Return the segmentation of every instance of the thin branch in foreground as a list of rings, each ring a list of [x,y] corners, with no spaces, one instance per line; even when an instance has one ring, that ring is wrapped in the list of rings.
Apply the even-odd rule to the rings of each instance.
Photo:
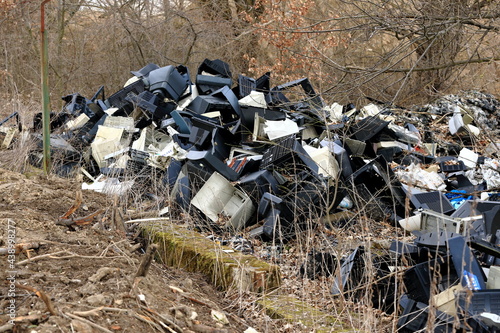
[[[17,288],[33,292],[44,302],[46,306],[48,311],[53,315],[57,316],[58,315],[49,296],[44,292],[35,288],[29,286],[23,285],[16,283],[15,286]]]
[[[135,278],[140,277],[145,277],[147,274],[152,261],[155,253],[158,248],[158,244],[150,244],[150,245],[146,251],[145,255],[141,263],[135,276]]]
[[[95,212],[86,216],[80,218],[70,219],[65,219],[61,218],[57,221],[54,223],[57,225],[70,226],[75,224],[78,225],[85,225],[91,223],[94,217],[98,215],[104,211],[100,209]]]
[[[91,321],[73,314],[71,313],[64,313],[64,315],[71,318],[82,322],[88,324],[88,325],[101,331],[107,333],[113,333],[113,332]]]
[[[73,204],[65,214],[60,217],[60,219],[68,219],[81,205],[83,200],[82,197],[82,192],[80,191],[79,190],[76,194],[75,202]]]
[[[94,259],[112,259],[121,258],[124,256],[114,256],[110,257],[102,256],[88,256],[80,255],[70,252],[66,250],[61,250],[63,251],[58,251],[53,253],[42,255],[21,261],[16,263],[16,265],[20,265],[25,264],[31,262],[38,261],[44,259],[69,259],[73,258]],[[63,253],[67,253],[70,255],[64,256],[55,256]]]
[[[68,253],[68,251],[66,250],[62,250],[60,251],[59,251],[43,255],[41,255],[31,258],[20,261],[15,263],[17,265],[22,265],[30,262],[34,262],[45,258],[52,258],[57,255],[60,254],[64,253]],[[57,258],[56,256],[55,258]]]

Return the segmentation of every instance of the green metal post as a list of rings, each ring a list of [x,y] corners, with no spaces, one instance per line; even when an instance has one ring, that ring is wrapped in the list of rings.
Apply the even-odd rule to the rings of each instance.
[[[40,28],[41,36],[41,76],[42,98],[42,103],[43,139],[43,168],[47,176],[50,172],[51,165],[50,146],[50,100],[48,86],[48,48],[47,37],[45,29],[45,4],[51,0],[44,0],[41,5],[41,24]]]

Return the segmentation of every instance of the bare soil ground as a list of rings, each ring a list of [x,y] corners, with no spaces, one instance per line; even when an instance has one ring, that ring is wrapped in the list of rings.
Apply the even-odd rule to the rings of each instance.
[[[134,287],[134,277],[143,258],[143,249],[137,247],[125,234],[101,227],[109,222],[112,203],[110,198],[95,192],[83,191],[83,204],[71,217],[82,217],[102,209],[101,213],[88,225],[71,227],[55,224],[73,204],[81,185],[78,181],[42,175],[27,176],[0,168],[0,248],[8,248],[9,229],[14,230],[16,243],[32,243],[36,248],[16,254],[13,264],[7,255],[0,255],[0,332],[178,332],[243,332],[251,326],[260,332],[283,331],[284,325],[260,312],[251,299],[217,290],[201,275],[166,267],[158,263],[153,263],[146,277]],[[214,319],[213,310],[223,314],[227,321]],[[15,327],[9,327],[8,322],[13,312]],[[11,301],[15,299],[15,312],[9,311]],[[15,298],[9,297],[9,292],[15,292]],[[14,290],[10,282],[16,282]]]

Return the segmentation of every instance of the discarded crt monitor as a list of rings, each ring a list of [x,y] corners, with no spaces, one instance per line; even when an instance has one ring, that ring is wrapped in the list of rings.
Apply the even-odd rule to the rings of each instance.
[[[244,227],[249,218],[254,214],[255,208],[251,200],[245,193],[231,185],[229,181],[215,171],[193,198],[190,203],[204,213],[213,222],[220,224],[233,230],[238,230]]]

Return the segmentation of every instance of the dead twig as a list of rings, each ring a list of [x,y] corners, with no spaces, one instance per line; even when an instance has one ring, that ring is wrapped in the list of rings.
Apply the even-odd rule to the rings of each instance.
[[[158,244],[150,244],[146,251],[145,255],[139,267],[135,276],[135,278],[141,277],[145,277],[147,274],[152,261],[155,253],[158,248]]]
[[[161,221],[167,221],[171,219],[168,217],[151,217],[151,218],[133,219],[129,220],[123,223],[127,224],[144,222]]]
[[[57,316],[58,315],[54,307],[52,302],[45,292],[29,286],[18,284],[16,282],[15,287],[21,289],[22,289],[33,292],[44,302],[46,306],[48,311],[53,315]]]
[[[18,323],[27,322],[34,324],[40,323],[48,318],[48,316],[44,314],[30,314],[32,315],[20,316],[16,317],[13,319],[14,323]],[[1,329],[0,331],[1,333]]]
[[[191,328],[193,331],[201,333],[226,333],[229,331],[226,329],[213,328],[205,325],[199,324],[194,324]]]
[[[209,307],[211,307],[210,305],[200,300],[196,299],[195,298],[190,296],[183,293],[181,293],[181,297],[182,296],[191,301],[195,303]]]
[[[118,312],[135,318],[148,324],[153,326],[160,331],[164,331],[162,328],[166,329],[170,332],[175,333],[180,333],[184,331],[170,319],[164,316],[153,310],[141,305],[141,308],[154,315],[160,319],[153,318],[148,316],[141,315],[134,311],[129,309],[124,309],[108,307],[103,307],[95,308],[87,311],[77,312],[72,313],[83,317],[94,315],[98,315],[98,311]]]
[[[47,258],[60,258],[58,257],[53,257],[59,254],[65,253],[69,253],[68,252],[67,250],[61,250],[63,251],[59,251],[52,253],[43,255],[39,255],[39,256],[23,260],[16,263],[16,265],[21,265],[30,262],[32,262]]]
[[[57,221],[54,223],[57,225],[69,226],[74,225],[83,225],[90,224],[95,216],[96,216],[102,213],[103,211],[104,210],[100,209],[95,212],[86,216],[80,218],[70,219],[65,219],[61,218]]]
[[[97,316],[101,314],[99,312],[103,310],[104,308],[102,305],[101,307],[92,309],[87,311],[74,311],[73,314],[77,316],[86,317],[92,316],[95,315]]]
[[[123,258],[123,256],[114,256],[110,257],[102,256],[88,256],[80,255],[70,252],[66,250],[61,250],[63,251],[59,251],[49,254],[42,255],[28,259],[17,262],[16,265],[20,265],[25,264],[31,262],[38,261],[44,259],[69,259],[73,258],[94,259],[110,259]],[[55,255],[60,254],[63,253],[69,253],[69,255],[65,256],[57,256]]]
[[[130,294],[135,294],[139,284],[141,281],[146,275],[148,271],[152,261],[155,252],[159,245],[155,244],[150,244],[146,251],[145,255],[134,277],[134,279],[130,292]]]
[[[145,316],[135,313],[130,313],[133,317],[148,324],[149,325],[153,326],[155,329],[161,332],[163,332],[164,331],[162,326],[158,324],[149,317]]]
[[[177,293],[183,297],[193,302],[207,307],[211,308],[215,307],[205,302],[195,298],[183,290],[177,287],[173,286],[169,286],[170,289],[175,293]]]
[[[111,220],[112,218],[112,224],[118,232],[121,232],[122,234],[126,234],[126,229],[125,227],[123,215],[118,204],[118,196],[115,196],[114,199]]]
[[[9,250],[12,251],[12,249],[5,247],[0,248],[0,255],[14,254],[18,254],[21,252],[26,251],[30,249],[35,249],[39,248],[39,243],[18,243],[13,247],[14,253],[9,253]]]
[[[163,326],[167,325],[172,332],[182,333],[183,331],[181,327],[180,327],[176,324],[170,319],[164,316],[153,310],[142,305],[140,305],[142,309],[153,315],[158,317],[160,319],[152,318],[158,321],[160,320],[159,324]]]
[[[64,313],[64,315],[71,318],[72,319],[78,320],[87,324],[94,328],[106,333],[113,333],[113,332],[91,321],[73,314],[71,313]]]
[[[73,204],[70,208],[65,214],[60,217],[60,219],[68,219],[81,205],[83,200],[82,197],[82,191],[78,191],[76,194],[76,196],[75,200]]]

